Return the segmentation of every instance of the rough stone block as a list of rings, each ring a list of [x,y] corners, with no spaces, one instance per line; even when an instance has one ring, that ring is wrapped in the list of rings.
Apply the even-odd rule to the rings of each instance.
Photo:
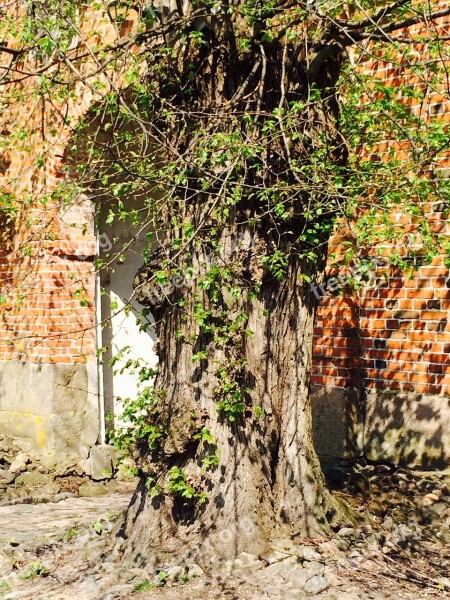
[[[364,441],[364,450],[367,457],[373,460],[382,460],[399,465],[411,466],[420,465],[427,468],[442,469],[450,465],[450,401],[449,397],[374,391],[367,396]]]
[[[338,458],[345,459],[353,458],[357,454],[358,436],[358,430],[360,418],[358,411],[358,393],[354,390],[321,386],[313,386],[311,392],[313,431],[313,440],[316,451],[320,457],[325,459],[329,458],[334,459]]]
[[[84,464],[83,467],[87,475],[92,479],[98,481],[111,478],[114,471],[114,459],[115,455],[113,446],[105,445],[92,446],[89,457]]]
[[[15,444],[32,457],[38,458],[39,462],[49,468],[56,470],[70,466],[80,465],[88,456],[90,448],[96,444],[99,434],[98,399],[92,386],[91,364],[47,364],[41,365],[19,360],[0,362],[0,431],[14,439]]]

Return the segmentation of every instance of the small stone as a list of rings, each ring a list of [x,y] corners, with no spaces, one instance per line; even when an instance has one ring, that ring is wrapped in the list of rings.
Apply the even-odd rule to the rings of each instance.
[[[422,506],[430,506],[439,501],[440,499],[440,494],[438,493],[427,493],[422,499]]]
[[[445,588],[450,590],[450,578],[448,577],[441,577],[436,579],[436,582]]]
[[[20,452],[19,452],[11,464],[9,470],[12,473],[16,473],[24,471],[26,469],[26,465],[30,462],[30,458],[26,453]]]
[[[449,533],[446,531],[441,531],[436,534],[436,535],[439,539],[445,542],[450,543],[450,533]]]
[[[377,499],[374,499],[369,502],[367,507],[369,512],[377,516],[384,516],[386,512],[388,507],[387,504]]]
[[[49,482],[49,478],[48,476],[37,471],[32,471],[23,473],[17,477],[15,483],[20,486],[21,485],[31,488],[36,488],[40,487]]]
[[[167,581],[176,581],[179,576],[183,575],[184,571],[183,567],[182,567],[178,565],[164,569],[165,574],[166,572],[166,577]]]
[[[368,559],[370,560],[365,560],[361,565],[364,570],[375,572],[373,573],[379,572],[380,568],[380,565],[372,560]]]
[[[316,574],[311,573],[310,569],[297,568],[293,571],[290,577],[290,580],[295,587],[300,588],[304,588],[307,582],[310,578]]]
[[[343,551],[347,550],[350,546],[349,542],[340,537],[335,537],[334,536],[333,541],[336,545],[338,548],[338,549]]]
[[[391,533],[391,537],[389,541],[395,544],[402,544],[411,542],[418,539],[418,535],[416,531],[412,528],[402,523],[400,523],[394,527]]]
[[[441,520],[445,515],[445,514],[448,510],[448,504],[444,502],[437,502],[432,505],[432,510]]]
[[[0,469],[0,478],[5,480],[5,481],[7,484],[12,482],[16,478],[17,474],[16,474],[4,469]]]
[[[299,558],[295,556],[291,556],[281,561],[274,563],[265,569],[265,573],[271,573],[280,575],[284,579],[289,579],[293,571],[299,568]]]
[[[56,503],[66,499],[70,497],[72,497],[75,495],[71,492],[60,492],[56,494],[54,498],[54,502]]]
[[[101,566],[102,570],[106,572],[107,573],[112,573],[116,571],[117,569],[117,565],[111,562],[103,562]]]
[[[44,485],[37,489],[40,494],[52,495],[52,501],[55,501],[55,496],[59,493],[61,488],[60,484],[59,484],[54,481],[50,481],[49,479]]]
[[[101,580],[101,587],[106,590],[107,590],[107,593],[110,593],[112,588],[120,584],[121,586],[120,578],[118,573],[111,573],[113,574],[108,574],[104,577]]]
[[[129,594],[133,592],[134,586],[129,584],[117,584],[108,589],[101,599],[106,600],[106,598],[122,598]]]
[[[188,577],[202,577],[204,574],[204,572],[198,564],[194,563],[189,569],[188,573]]]
[[[340,553],[340,552],[339,548],[335,542],[336,541],[324,541],[326,542],[321,542],[318,546],[320,552],[326,556],[333,556]]]
[[[258,561],[258,557],[256,555],[249,553],[245,552],[241,552],[239,555],[239,558],[245,563],[251,563],[257,561]]]
[[[2,552],[0,552],[0,576],[5,576],[12,572],[13,568],[13,563],[9,557],[5,554]]]
[[[305,595],[303,589],[297,588],[299,589],[291,589],[286,591],[283,595],[284,600],[295,600],[300,599],[300,600],[305,598]]]
[[[106,444],[91,447],[89,458],[88,458],[83,466],[84,470],[88,476],[97,481],[112,478],[114,470],[114,459],[115,455],[114,448]]]
[[[114,479],[111,479],[105,483],[105,485],[108,494],[115,493],[119,493],[122,489],[122,487],[120,483]]]
[[[82,548],[88,543],[90,539],[90,536],[87,532],[86,534],[79,536],[72,542],[71,542],[74,546],[78,548]]]
[[[361,537],[359,532],[353,528],[349,527],[344,527],[339,530],[337,535],[343,538],[357,538]]]
[[[305,592],[312,595],[316,595],[327,589],[330,585],[330,581],[326,575],[319,575],[315,576],[308,580],[304,587]]]
[[[294,542],[291,539],[287,538],[283,538],[285,539],[280,539],[276,541],[277,542],[270,546],[275,551],[283,553],[285,552],[290,553],[293,551],[296,546]]]
[[[308,546],[304,546],[302,549],[302,555],[304,560],[307,561],[321,560],[321,554],[316,551],[312,548]]]

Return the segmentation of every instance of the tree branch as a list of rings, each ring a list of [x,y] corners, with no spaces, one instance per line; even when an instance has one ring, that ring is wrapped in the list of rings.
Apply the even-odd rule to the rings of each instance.
[[[356,22],[349,22],[344,20],[338,19],[334,21],[338,26],[344,27],[348,29],[359,29],[369,27],[374,24],[374,21],[378,21],[391,14],[398,8],[406,4],[410,0],[399,0],[389,6],[381,8],[380,10],[372,15],[368,18],[362,21]]]
[[[404,20],[397,23],[391,23],[391,24],[380,28],[387,33],[400,30],[422,22],[425,16],[427,19],[432,20],[450,15],[450,5],[447,8],[432,12],[426,15],[419,15]]]
[[[27,51],[23,49],[21,50],[19,50],[13,49],[3,45],[0,45],[0,52],[3,52],[11,55],[15,57],[17,57],[25,53]]]
[[[344,25],[336,21],[332,21],[339,26],[343,34],[348,38],[344,45],[348,46],[356,42],[371,38],[375,35],[378,37],[384,37],[385,39],[389,39],[387,34],[398,31],[423,22],[425,17],[430,20],[433,20],[450,15],[450,5],[449,7],[436,11],[430,13],[426,15],[417,15],[397,22],[393,22],[384,26],[376,25],[376,29],[374,32],[374,26],[370,27],[362,27],[359,29],[366,29],[366,31],[357,30],[356,28],[352,28],[351,31]]]
[[[311,61],[309,65],[308,74],[311,78],[316,76],[320,68],[327,59],[337,55],[343,50],[344,46],[340,42],[336,42],[327,45],[321,48]]]

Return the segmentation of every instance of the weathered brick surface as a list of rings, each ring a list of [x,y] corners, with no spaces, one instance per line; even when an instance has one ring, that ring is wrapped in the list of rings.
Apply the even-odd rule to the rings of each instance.
[[[436,261],[435,267],[424,266],[413,280],[399,280],[409,288],[374,288],[348,298],[325,297],[318,311],[315,336],[313,383],[335,386],[390,389],[421,393],[445,394],[450,392],[450,323],[449,318],[450,290],[439,276],[445,268]],[[426,274],[436,278],[426,289],[422,287],[422,277]],[[400,299],[397,292],[406,290],[412,300]],[[339,305],[339,316],[331,309]],[[394,295],[388,295],[385,291],[395,291]]]
[[[425,394],[450,394],[450,288],[449,269],[445,266],[443,256],[436,256],[430,265],[421,266],[412,278],[406,277],[393,268],[388,272],[389,280],[378,279],[374,286],[344,298],[327,296],[323,299],[319,308],[316,324],[312,383],[322,385],[395,390]],[[389,64],[381,60],[365,62],[365,69],[370,70],[387,85],[397,86],[406,85],[425,92],[422,97],[404,99],[410,110],[431,120],[438,119],[448,122],[450,118],[450,102],[447,90],[427,90],[425,82],[405,66]],[[422,207],[429,220],[431,231],[450,234],[450,228],[443,203],[436,204],[426,203]],[[395,151],[397,159],[406,158],[403,146],[394,140],[385,140],[370,151],[382,160],[388,160],[389,153]],[[446,17],[434,23],[435,31],[449,37],[450,19]],[[425,43],[415,45],[415,52],[425,60],[433,60]],[[450,153],[440,161],[443,176],[448,176],[450,165]],[[398,214],[395,220],[408,231],[410,217]],[[418,25],[402,31],[403,36],[424,33]]]
[[[3,192],[13,194],[17,205],[17,214],[12,231],[4,232],[0,239],[0,291],[2,295],[0,306],[0,360],[19,358],[33,362],[52,363],[84,362],[95,354],[95,275],[93,263],[97,249],[92,220],[86,213],[86,201],[76,197],[72,205],[49,198],[66,176],[65,151],[69,147],[74,124],[116,84],[120,84],[122,74],[115,64],[105,75],[96,77],[104,85],[97,90],[79,83],[75,84],[73,96],[58,103],[47,94],[34,94],[37,78],[22,78],[14,85],[7,86],[11,94],[9,103],[4,93],[5,105],[0,116],[0,186]],[[134,24],[125,21],[119,30],[107,23],[100,11],[87,7],[81,18],[81,26],[91,47],[100,42],[112,43]],[[98,65],[87,61],[80,68],[83,75],[96,70]],[[14,150],[2,151],[10,137],[15,139]],[[21,10],[20,3],[12,3],[10,10]],[[8,55],[0,54],[3,64],[7,64]],[[39,158],[44,152],[47,157],[40,165]],[[31,71],[35,65],[26,65]]]

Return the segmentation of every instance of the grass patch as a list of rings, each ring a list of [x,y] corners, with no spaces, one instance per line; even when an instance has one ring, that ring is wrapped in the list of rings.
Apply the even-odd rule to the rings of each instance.
[[[43,564],[39,561],[33,561],[27,565],[27,568],[19,574],[20,579],[24,580],[28,580],[38,576],[43,577],[48,576],[49,572]]]

